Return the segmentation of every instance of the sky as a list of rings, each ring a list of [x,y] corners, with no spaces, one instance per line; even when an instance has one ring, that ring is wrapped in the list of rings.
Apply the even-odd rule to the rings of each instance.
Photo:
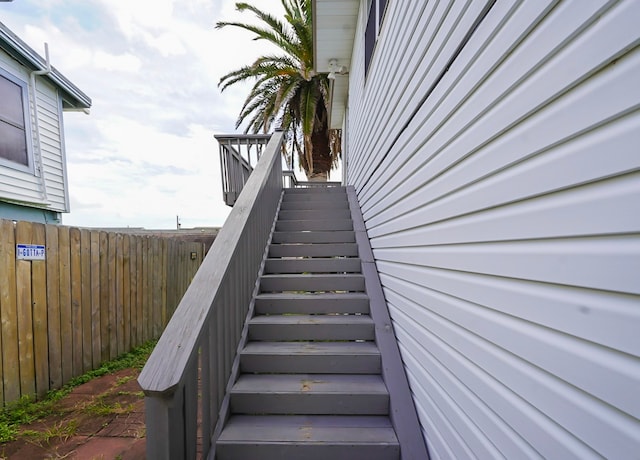
[[[249,32],[230,27],[218,30],[213,27],[218,20],[254,22],[253,14],[235,12],[234,0],[15,0],[10,3],[0,2],[0,20],[40,55],[44,56],[44,43],[48,42],[51,64],[92,99],[91,113],[64,112],[64,128],[71,213],[62,215],[64,225],[95,227],[143,227],[151,229],[175,228],[177,215],[183,228],[222,225],[230,210],[222,201],[218,152],[214,134],[242,133],[244,126],[237,130],[234,123],[250,86],[234,86],[221,93],[217,85],[221,75],[253,61],[257,56],[275,51],[268,43],[253,40]],[[280,0],[254,0],[257,7],[282,15]]]

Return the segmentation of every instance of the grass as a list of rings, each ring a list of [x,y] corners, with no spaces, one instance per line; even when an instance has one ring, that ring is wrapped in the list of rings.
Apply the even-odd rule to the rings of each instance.
[[[70,393],[72,389],[91,380],[127,368],[142,369],[155,345],[156,341],[151,341],[136,348],[130,352],[126,353],[111,361],[103,363],[100,367],[72,379],[60,389],[49,391],[42,400],[36,401],[31,397],[25,396],[16,402],[8,405],[0,411],[0,443],[15,440],[20,431],[20,426],[32,423],[56,412],[56,402]],[[45,438],[70,436],[76,427],[72,426],[60,426],[50,432],[38,435]],[[114,407],[95,408],[98,412],[108,410],[112,413],[127,409]],[[34,433],[27,431],[27,435]]]
[[[20,435],[30,439],[32,442],[40,444],[47,443],[54,438],[66,440],[75,434],[78,427],[78,422],[75,420],[65,422],[61,422],[42,432],[33,430],[21,430]]]
[[[84,408],[83,410],[87,413],[99,416],[114,415],[127,414],[132,412],[134,405],[130,404],[125,406],[123,406],[118,402],[110,404],[105,402],[103,398],[97,398],[97,400],[92,403]]]

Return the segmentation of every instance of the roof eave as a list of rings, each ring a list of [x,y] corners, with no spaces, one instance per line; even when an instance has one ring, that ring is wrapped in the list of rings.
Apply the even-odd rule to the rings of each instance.
[[[45,59],[43,58],[24,42],[0,21],[0,47],[24,65],[36,71],[46,70],[47,66]],[[91,107],[91,99],[56,69],[51,66],[51,72],[45,76],[45,77],[62,90],[65,108],[82,109],[87,109]]]

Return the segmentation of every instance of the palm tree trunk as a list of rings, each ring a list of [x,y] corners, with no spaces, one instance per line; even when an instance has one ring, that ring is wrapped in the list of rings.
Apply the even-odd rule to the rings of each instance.
[[[308,177],[308,181],[327,181],[332,164],[332,160],[329,139],[329,130],[327,116],[327,111],[323,103],[319,103],[316,109],[317,123],[311,137],[312,149],[312,170]]]

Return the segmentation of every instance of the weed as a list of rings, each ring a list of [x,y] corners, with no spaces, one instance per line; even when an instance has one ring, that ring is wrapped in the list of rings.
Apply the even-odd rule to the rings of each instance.
[[[66,422],[62,421],[56,424],[44,431],[28,430],[24,430],[20,431],[20,435],[30,439],[33,442],[39,445],[43,443],[49,443],[51,439],[61,439],[65,441],[76,433],[78,425],[77,420],[71,420]]]
[[[131,413],[135,407],[133,403],[124,406],[119,402],[108,403],[104,400],[109,396],[112,396],[108,393],[105,393],[98,396],[89,404],[82,408],[82,411],[86,413],[99,416],[118,415]],[[131,392],[120,392],[123,394],[128,394]]]
[[[139,398],[143,398],[144,396],[144,392],[142,391],[133,392],[129,391],[119,391],[116,393],[114,393],[118,396],[134,396]]]
[[[109,404],[100,399],[95,401],[82,410],[88,413],[99,416],[118,415],[131,413],[133,411],[134,405],[130,404],[123,406],[118,402],[113,403]]]
[[[134,378],[135,377],[130,375],[128,376],[124,376],[117,379],[116,382],[115,386],[119,386],[124,384],[128,382]]]

